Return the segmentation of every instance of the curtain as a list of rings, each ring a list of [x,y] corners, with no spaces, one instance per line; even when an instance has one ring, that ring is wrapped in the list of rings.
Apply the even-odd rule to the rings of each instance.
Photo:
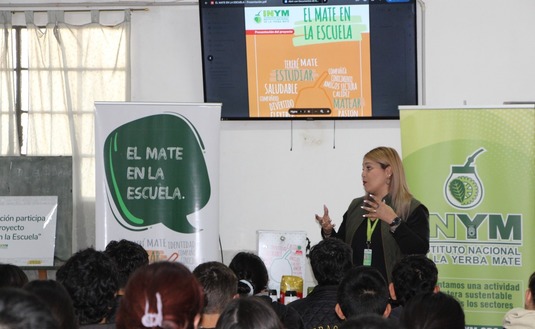
[[[1,11],[0,14],[0,120],[0,155],[19,155],[19,144],[17,136],[17,122],[14,101],[14,80],[13,59],[12,26],[12,16],[11,12]]]
[[[56,240],[56,257],[64,261],[75,251],[95,245],[95,168],[94,139],[94,101],[129,101],[130,63],[129,59],[130,19],[130,12],[125,10],[124,21],[114,26],[106,26],[99,23],[99,11],[91,11],[91,23],[83,25],[74,25],[65,23],[63,11],[49,11],[48,22],[44,28],[34,24],[34,12],[26,12],[26,25],[28,30],[29,74],[29,107],[27,133],[27,155],[40,156],[73,156],[73,220],[68,241],[65,245],[58,245],[58,236]]]

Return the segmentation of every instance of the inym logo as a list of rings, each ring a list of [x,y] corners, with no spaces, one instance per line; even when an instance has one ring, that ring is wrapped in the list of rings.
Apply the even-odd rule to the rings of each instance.
[[[263,16],[266,17],[289,17],[290,15],[290,11],[288,10],[263,10]]]
[[[272,10],[262,10],[258,12],[254,15],[254,21],[259,24],[261,23],[268,24],[285,24],[289,23],[290,19],[290,10],[270,9]]]
[[[481,181],[477,174],[474,162],[476,157],[481,153],[487,151],[483,148],[479,148],[475,153],[468,157],[464,165],[451,165],[450,174],[444,185],[444,191],[445,197],[449,204],[458,209],[471,209],[477,206],[482,201],[484,193],[484,189]]]

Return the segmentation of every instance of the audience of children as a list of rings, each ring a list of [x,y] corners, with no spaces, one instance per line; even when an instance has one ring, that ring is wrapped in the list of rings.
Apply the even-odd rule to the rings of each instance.
[[[238,281],[236,276],[232,270],[222,263],[214,261],[199,264],[192,272],[202,286],[205,294],[205,304],[202,313],[200,327],[206,329],[211,328],[215,328],[220,315],[228,304],[234,299],[239,297],[237,291]]]
[[[345,320],[357,316],[365,314],[377,314],[386,318],[389,316],[391,309],[389,302],[389,298],[387,284],[381,272],[375,267],[359,265],[353,268],[347,272],[338,287],[336,312],[341,319]]]
[[[118,288],[118,271],[117,266],[113,260],[105,253],[91,248],[87,248],[76,253],[69,258],[66,263],[59,268],[56,274],[56,280],[62,284],[66,289],[71,297],[79,323],[82,328],[89,328],[93,325],[98,325],[106,323],[106,319],[111,313],[115,304],[115,298]]]
[[[286,329],[303,329],[304,325],[301,317],[296,310],[271,299],[268,293],[268,287],[269,277],[267,269],[263,261],[258,255],[248,252],[238,252],[230,262],[229,267],[236,275],[239,281],[238,286],[238,293],[243,297],[255,296],[271,306],[283,324]]]
[[[0,264],[0,287],[16,287],[20,288],[24,286],[28,281],[28,277],[21,268],[15,265],[11,264]]]
[[[17,287],[2,287],[0,290],[0,328],[5,329],[59,329],[59,325],[48,308],[36,295]]]
[[[204,305],[204,295],[202,287],[188,268],[181,263],[161,261],[142,267],[133,273],[125,288],[125,293],[118,309],[115,325],[117,329],[167,328],[178,329],[193,329],[198,327]]]
[[[304,298],[292,302],[288,305],[298,311],[303,320],[305,329],[324,328],[337,328],[342,322],[334,310],[337,303],[337,294],[338,286],[344,276],[353,266],[352,250],[350,246],[341,240],[334,238],[327,238],[322,240],[311,248],[309,255],[310,262],[313,274],[317,282],[317,286]]]
[[[119,304],[124,294],[124,288],[131,274],[136,270],[141,267],[149,264],[149,257],[147,252],[140,244],[124,239],[119,241],[113,240],[108,243],[104,251],[116,264],[118,269],[118,290],[116,294],[114,306],[107,318],[107,323],[115,323],[115,315]]]
[[[395,322],[390,319],[380,315],[372,313],[368,313],[354,317],[343,322],[339,329],[399,329],[399,327],[396,322]]]
[[[267,295],[268,273],[264,263],[257,255],[247,252],[239,252],[227,266],[219,262],[204,262],[191,271],[179,262],[158,262],[149,264],[146,252],[138,245],[125,240],[111,243],[108,250],[102,252],[89,248],[77,252],[56,272],[56,280],[30,280],[19,267],[11,264],[0,264],[0,329],[63,329],[94,328],[141,329],[145,328],[184,329],[216,328],[221,329],[284,329],[302,328],[377,329],[465,329],[465,315],[460,302],[450,295],[439,291],[437,284],[438,272],[434,263],[427,256],[413,255],[404,257],[394,268],[389,286],[378,270],[368,266],[353,267],[351,263],[351,249],[338,244],[336,239],[325,239],[311,249],[310,259],[313,272],[318,284],[310,294],[303,299],[286,305],[275,302]],[[529,278],[524,308],[515,308],[504,314],[503,329],[535,329],[535,272]],[[118,293],[124,296],[117,310],[115,323],[109,319]],[[400,318],[391,319],[391,304],[400,305],[396,310]],[[138,256],[121,254],[121,248],[137,250]]]
[[[225,309],[220,316],[215,329],[285,329],[286,327],[282,323],[272,307],[260,299],[253,297],[233,299]]]
[[[389,317],[398,320],[404,305],[413,296],[423,293],[439,292],[439,286],[437,285],[438,277],[438,270],[435,263],[425,255],[417,254],[405,256],[394,266],[392,273],[392,282],[389,283],[389,287],[391,302],[393,309]]]
[[[76,329],[79,327],[72,300],[67,291],[57,280],[33,280],[24,286],[23,289],[32,293],[38,297],[48,308],[58,324],[58,329]]]
[[[400,318],[400,323],[403,328],[414,329],[465,329],[465,316],[461,305],[458,300],[450,295],[440,292],[414,295],[405,305]]]
[[[124,239],[119,241],[113,240],[108,243],[104,251],[117,265],[118,269],[118,274],[119,294],[124,294],[124,288],[130,276],[134,271],[143,266],[149,264],[149,257],[147,252],[140,244]]]

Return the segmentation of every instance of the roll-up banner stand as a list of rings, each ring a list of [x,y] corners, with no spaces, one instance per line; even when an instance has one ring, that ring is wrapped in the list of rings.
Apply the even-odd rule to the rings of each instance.
[[[467,328],[502,328],[502,320],[507,311],[516,307],[524,307],[524,297],[529,277],[535,270],[535,259],[532,254],[535,249],[535,188],[535,109],[533,105],[510,105],[491,107],[434,108],[428,107],[400,107],[400,120],[403,162],[411,192],[430,209],[430,249],[429,256],[438,266],[441,291],[451,294],[459,300],[465,312]]]
[[[198,264],[206,261],[221,260],[219,249],[219,136],[221,104],[201,103],[152,103],[96,102],[95,106],[96,152],[96,247],[103,250],[110,241],[125,239],[134,241],[142,245],[149,253],[151,261],[167,260],[180,262],[192,269]]]

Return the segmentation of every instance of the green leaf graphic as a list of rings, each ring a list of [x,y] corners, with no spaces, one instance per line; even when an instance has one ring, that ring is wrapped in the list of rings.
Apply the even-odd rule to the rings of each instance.
[[[478,196],[479,191],[478,186],[475,180],[468,176],[461,176],[457,178],[463,183],[464,187],[464,198],[462,202],[463,206],[464,205],[470,204],[474,202]]]
[[[465,195],[465,188],[464,184],[461,180],[457,179],[453,179],[450,183],[449,185],[449,189],[451,194],[458,202],[462,203],[464,199]]]

